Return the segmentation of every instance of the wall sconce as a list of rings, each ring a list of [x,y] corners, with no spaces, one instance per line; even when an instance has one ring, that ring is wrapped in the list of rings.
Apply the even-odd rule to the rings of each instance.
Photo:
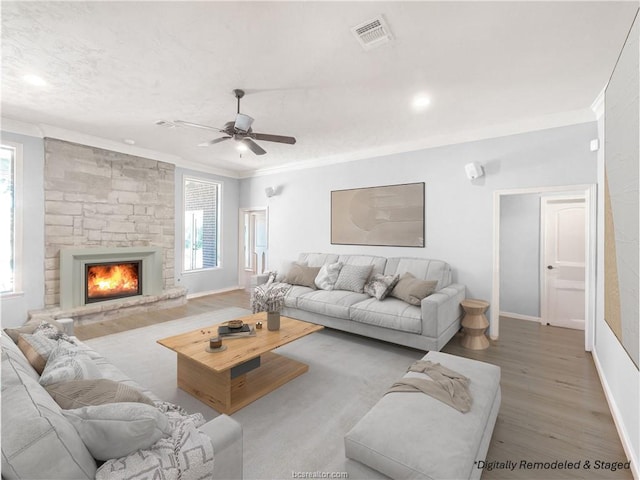
[[[268,198],[270,198],[274,196],[278,193],[277,191],[277,187],[273,187],[271,186],[265,188],[265,193]]]
[[[476,162],[472,162],[465,165],[465,172],[469,180],[474,180],[484,175],[484,171],[483,166]]]

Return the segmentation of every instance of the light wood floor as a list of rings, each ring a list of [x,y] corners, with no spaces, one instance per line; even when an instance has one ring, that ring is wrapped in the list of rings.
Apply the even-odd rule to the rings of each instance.
[[[594,469],[596,461],[625,462],[626,458],[618,436],[590,353],[584,351],[584,335],[580,331],[540,325],[534,322],[501,318],[500,339],[484,351],[472,351],[459,346],[459,338],[455,337],[444,347],[445,352],[498,365],[502,368],[502,403],[486,461],[515,462],[519,465],[513,471],[504,469],[485,470],[482,479],[632,479],[631,471],[625,470]],[[249,295],[241,290],[203,297],[188,301],[185,306],[77,327],[75,331],[79,339],[87,339],[232,306],[249,308]],[[590,461],[590,469],[571,470],[518,468],[521,461],[531,462],[580,461],[583,468],[585,461]]]

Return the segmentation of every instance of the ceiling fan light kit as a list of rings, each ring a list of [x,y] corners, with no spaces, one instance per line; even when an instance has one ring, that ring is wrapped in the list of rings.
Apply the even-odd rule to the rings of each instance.
[[[251,126],[254,121],[254,119],[248,115],[240,113],[240,99],[244,97],[245,93],[242,89],[235,89],[233,92],[237,100],[237,114],[235,120],[226,122],[223,129],[182,120],[176,120],[172,122],[162,120],[156,121],[156,125],[172,128],[176,126],[183,126],[211,130],[225,134],[224,136],[204,142],[198,144],[199,147],[207,147],[233,138],[235,140],[240,142],[256,155],[263,155],[267,153],[262,147],[257,144],[254,140],[275,142],[293,145],[296,141],[295,137],[267,134],[253,132]]]

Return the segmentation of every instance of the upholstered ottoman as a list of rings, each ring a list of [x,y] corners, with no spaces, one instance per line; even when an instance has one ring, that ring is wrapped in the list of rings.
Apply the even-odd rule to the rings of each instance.
[[[413,478],[438,480],[451,479],[479,479],[482,472],[473,462],[485,459],[501,402],[500,377],[500,368],[494,365],[438,352],[429,352],[423,359],[439,364],[470,378],[469,389],[473,401],[469,412],[463,413],[421,392],[396,392],[387,394],[345,435],[345,452],[347,457],[362,463],[394,479]],[[428,377],[422,373],[408,372],[405,377]]]

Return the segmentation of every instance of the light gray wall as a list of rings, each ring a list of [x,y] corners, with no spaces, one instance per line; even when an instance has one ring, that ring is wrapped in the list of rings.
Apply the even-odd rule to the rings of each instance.
[[[501,196],[500,219],[500,312],[536,317],[540,317],[540,194],[523,194],[521,195]]]
[[[597,242],[596,295],[596,313],[595,336],[593,355],[609,405],[613,414],[627,454],[633,462],[634,477],[638,478],[640,474],[640,408],[640,371],[604,319],[604,190],[605,184],[604,151],[602,147],[598,153],[598,215],[597,222],[598,238]],[[637,68],[626,71],[626,84],[636,85],[637,93],[630,92],[628,99],[630,104],[635,101],[636,106],[627,105],[638,113],[638,104],[640,93],[639,81],[640,73]],[[637,17],[635,28],[629,40],[636,42],[636,47],[640,41]],[[599,138],[604,139],[604,124],[606,120],[604,116],[598,120]],[[631,121],[636,125],[635,134],[638,135],[637,122]],[[633,207],[638,210],[637,202]],[[635,321],[639,321],[636,313]],[[636,196],[635,202],[640,201]]]
[[[23,144],[23,212],[22,292],[14,295],[5,296],[0,299],[0,320],[3,327],[20,325],[27,320],[27,310],[38,309],[44,307],[44,165],[44,144],[43,139],[1,131],[2,140]]]
[[[239,197],[239,180],[177,167],[175,174],[175,189],[176,249],[175,270],[176,285],[188,288],[188,295],[232,289],[238,285],[238,241]],[[220,263],[219,268],[183,273],[183,267],[184,189],[184,175],[217,182],[221,184],[220,242],[221,240]]]
[[[245,179],[241,181],[240,207],[265,204],[265,186],[279,186],[282,192],[268,200],[269,214],[270,268],[278,269],[283,260],[294,258],[302,251],[376,254],[386,256],[413,256],[440,259],[449,262],[454,270],[454,280],[467,285],[467,296],[490,300],[492,276],[493,191],[500,189],[562,185],[592,184],[596,182],[596,154],[589,151],[589,141],[596,137],[596,122],[566,127],[362,160],[313,169],[294,171]],[[330,191],[340,189],[417,182],[426,181],[426,248],[371,247],[330,245]],[[464,164],[477,161],[485,167],[486,175],[472,183],[465,177]]]

